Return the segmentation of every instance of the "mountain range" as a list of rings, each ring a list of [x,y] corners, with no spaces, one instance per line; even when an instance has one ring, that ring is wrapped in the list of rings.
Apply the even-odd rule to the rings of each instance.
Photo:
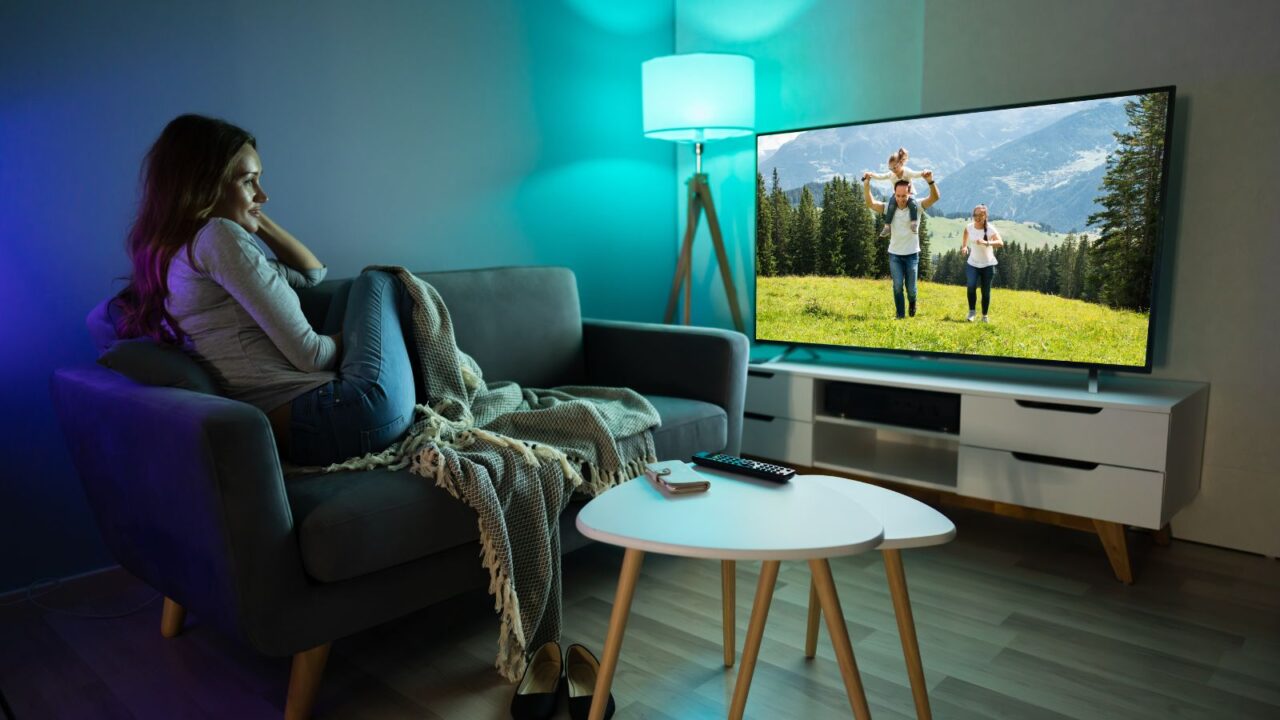
[[[855,180],[866,170],[885,172],[889,153],[902,145],[910,151],[909,168],[934,170],[942,197],[934,209],[941,213],[966,213],[977,203],[986,203],[994,216],[1047,225],[1059,231],[1085,228],[1087,217],[1098,209],[1096,202],[1108,155],[1117,146],[1113,133],[1129,129],[1121,98],[1089,101],[807,131],[769,153],[762,153],[759,167],[770,190],[773,168],[777,169],[781,186],[795,203],[803,186],[809,184],[821,203],[820,186],[838,173]],[[883,197],[890,193],[888,182],[872,181],[876,196]],[[918,197],[926,190],[923,181],[916,181]]]

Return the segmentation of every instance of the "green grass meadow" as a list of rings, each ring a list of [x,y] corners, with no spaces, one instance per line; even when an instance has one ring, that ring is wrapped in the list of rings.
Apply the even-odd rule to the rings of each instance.
[[[1045,246],[1056,246],[1065,240],[1067,233],[1046,233],[1029,223],[1006,220],[992,220],[993,224],[1000,232],[1005,242],[1016,242],[1029,250]],[[928,216],[928,226],[931,236],[931,253],[940,253],[959,248],[961,244],[963,229],[970,220]]]
[[[891,280],[838,277],[758,277],[757,286],[756,336],[759,340],[884,348],[1133,366],[1144,365],[1148,315],[1040,293],[992,288],[989,324],[967,322],[966,287],[919,282],[917,317],[896,321]]]

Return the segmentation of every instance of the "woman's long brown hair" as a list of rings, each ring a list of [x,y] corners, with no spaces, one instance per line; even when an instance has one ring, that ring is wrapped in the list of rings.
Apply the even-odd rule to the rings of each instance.
[[[180,116],[169,122],[144,158],[141,181],[142,191],[137,216],[127,237],[126,248],[132,264],[132,275],[128,285],[118,296],[124,310],[115,326],[119,337],[149,337],[162,342],[180,344],[186,337],[164,306],[168,295],[167,274],[174,254],[185,248],[190,256],[195,236],[221,198],[222,190],[233,172],[232,161],[246,143],[256,148],[256,139],[243,129],[218,119],[189,114]]]

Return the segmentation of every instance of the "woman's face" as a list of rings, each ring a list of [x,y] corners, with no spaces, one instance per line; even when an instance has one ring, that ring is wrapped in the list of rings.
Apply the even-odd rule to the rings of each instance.
[[[232,160],[232,171],[230,179],[222,189],[222,197],[212,211],[212,216],[225,218],[237,223],[250,233],[256,233],[260,225],[260,206],[269,200],[260,183],[262,170],[260,158],[255,148],[246,143]]]
[[[984,207],[976,207],[973,212],[973,217],[976,224],[984,225],[987,219],[988,210]]]

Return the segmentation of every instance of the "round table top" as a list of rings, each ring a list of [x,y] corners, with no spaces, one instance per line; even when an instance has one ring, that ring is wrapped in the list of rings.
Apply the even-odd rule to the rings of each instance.
[[[886,488],[852,479],[822,475],[806,475],[794,478],[792,482],[816,483],[846,494],[858,502],[869,512],[879,519],[884,527],[884,537],[878,549],[908,549],[943,544],[953,539],[956,533],[955,526],[947,517],[928,505],[913,498]]]
[[[818,482],[801,482],[795,477],[790,483],[779,484],[697,467],[695,471],[712,483],[709,491],[677,496],[664,493],[642,476],[610,489],[589,502],[577,515],[577,528],[587,537],[610,544],[669,555],[728,560],[781,560],[821,558],[855,554],[877,547],[883,538],[883,524],[851,494]]]

